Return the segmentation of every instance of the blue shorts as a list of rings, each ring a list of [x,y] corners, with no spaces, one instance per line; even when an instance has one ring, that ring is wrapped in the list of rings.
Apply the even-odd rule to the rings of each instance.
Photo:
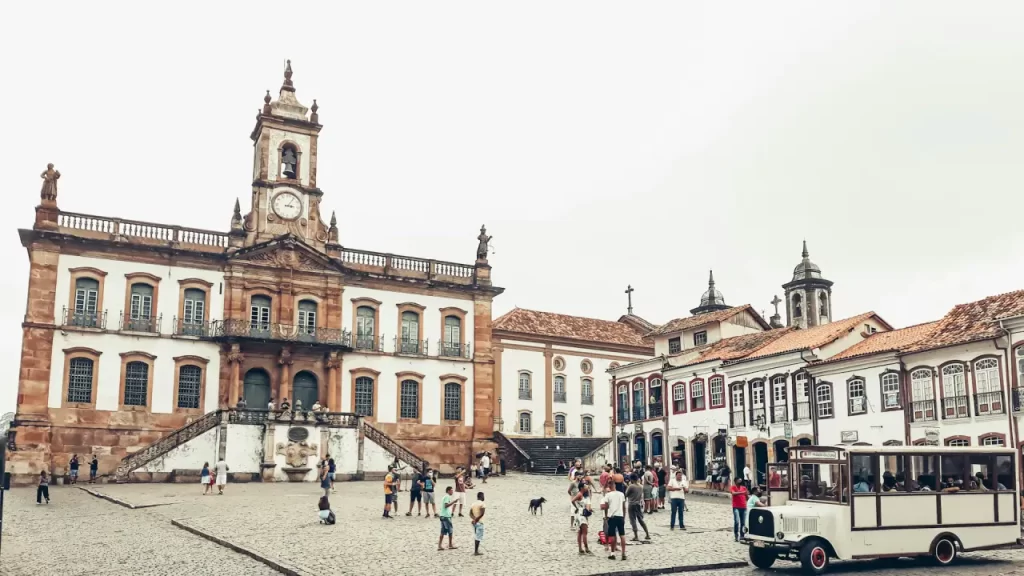
[[[474,525],[475,533],[475,541],[482,542],[484,537],[484,525],[479,522]]]
[[[453,528],[452,523],[450,518],[441,518],[441,537],[446,535],[451,536],[453,533]]]

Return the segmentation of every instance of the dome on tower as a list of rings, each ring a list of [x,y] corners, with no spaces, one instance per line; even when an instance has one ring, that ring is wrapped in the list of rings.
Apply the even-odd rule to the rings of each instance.
[[[792,281],[796,281],[809,278],[818,279],[822,279],[821,269],[814,263],[810,261],[806,241],[803,242],[802,261],[794,268]]]
[[[690,311],[693,315],[709,312],[730,308],[725,302],[724,296],[720,291],[716,289],[712,270],[709,276],[708,289],[702,295],[700,301],[700,305]]]

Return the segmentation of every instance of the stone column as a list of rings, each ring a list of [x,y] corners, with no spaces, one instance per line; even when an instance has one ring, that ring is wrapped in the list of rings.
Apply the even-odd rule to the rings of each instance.
[[[244,355],[240,351],[240,345],[236,343],[231,345],[227,358],[230,365],[230,390],[228,398],[228,407],[233,406],[241,396],[240,389],[240,370],[241,364],[244,359]]]
[[[327,394],[326,403],[329,412],[341,412],[340,400],[339,375],[342,365],[342,359],[337,351],[331,351],[328,355],[326,363],[328,369],[327,388]]]
[[[553,367],[552,365],[553,353],[551,349],[547,348],[544,353],[545,371],[545,383],[544,387],[545,401],[545,409],[544,432],[544,437],[554,437],[553,407],[553,398],[552,394],[553,382]]]
[[[294,403],[294,399],[291,394],[292,390],[292,385],[290,371],[290,367],[293,363],[290,347],[286,346],[281,348],[280,356],[278,361],[281,368],[277,392],[277,402],[278,404],[286,398],[288,398],[290,403]]]
[[[494,392],[492,395],[492,405],[494,426],[493,427],[495,431],[501,431],[503,421],[502,406],[502,397],[503,393],[502,386],[502,356],[503,348],[499,343],[495,343],[492,348],[494,360],[494,374],[493,378],[494,384]]]

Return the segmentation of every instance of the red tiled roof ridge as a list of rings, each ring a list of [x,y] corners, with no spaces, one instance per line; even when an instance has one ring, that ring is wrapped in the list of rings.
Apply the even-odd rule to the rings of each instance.
[[[857,324],[869,318],[875,317],[887,327],[891,328],[888,323],[872,310],[847,318],[804,329],[798,328],[773,341],[751,354],[736,360],[737,363],[745,360],[754,359],[809,349],[818,348],[833,342],[853,329]]]
[[[874,333],[863,340],[830,358],[812,363],[816,365],[820,365],[873,355],[888,352],[900,352],[907,349],[930,335],[932,330],[939,325],[940,319],[916,324],[899,329]]]
[[[696,327],[715,322],[720,322],[748,310],[756,317],[765,329],[768,329],[768,325],[754,309],[751,304],[743,304],[722,310],[672,319],[644,335],[646,337],[651,337]]]
[[[532,313],[547,315],[581,319],[616,324],[627,325],[624,323],[618,322],[618,320],[610,320],[586,316],[582,316],[534,309],[530,308],[525,308],[514,306],[513,308],[493,321],[491,325],[496,324],[503,319],[518,311]]]
[[[1000,336],[1000,327],[994,322],[998,319],[1024,314],[1024,290],[1015,290],[956,305],[939,320],[939,325],[926,341],[922,340],[904,352],[911,353],[994,338]]]
[[[528,309],[517,306],[492,322],[492,329],[519,333],[605,343],[647,348],[652,346],[651,342],[643,337],[642,333],[634,327],[623,322]]]
[[[745,334],[725,338],[708,346],[698,357],[684,364],[673,368],[681,368],[716,360],[738,360],[766,346],[796,329],[792,327]],[[750,350],[737,349],[737,345],[748,344],[754,344]]]

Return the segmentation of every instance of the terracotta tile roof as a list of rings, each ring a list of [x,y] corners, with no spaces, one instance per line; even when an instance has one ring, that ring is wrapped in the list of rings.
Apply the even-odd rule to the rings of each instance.
[[[994,338],[1003,334],[997,322],[993,322],[996,318],[1013,316],[1024,314],[1024,290],[987,297],[974,302],[957,305],[939,321],[933,333],[907,349],[907,353]]]
[[[823,364],[834,362],[886,352],[900,352],[916,344],[931,335],[939,324],[939,320],[907,327],[902,329],[876,333],[853,346],[828,359],[814,364]]]
[[[618,320],[618,322],[632,325],[645,333],[650,332],[658,327],[654,324],[641,317],[634,314],[627,314],[622,316]]]
[[[492,329],[536,335],[567,338],[577,340],[650,348],[653,344],[643,334],[626,323],[524,309],[517,307],[495,320]]]
[[[747,304],[722,310],[672,320],[646,334],[647,338],[675,332],[683,331],[712,323],[721,322],[745,311],[749,311],[766,331],[771,328],[751,306]]]
[[[873,317],[889,329],[888,324],[873,312],[868,312],[853,317],[806,329],[796,329],[788,331],[783,337],[775,340],[742,359],[745,360],[810,349],[821,347],[834,341],[853,330],[857,329],[867,320]]]
[[[698,356],[685,364],[678,366],[683,367],[716,360],[727,361],[742,358],[756,351],[762,347],[781,338],[795,329],[786,328],[736,336],[721,340],[710,345]]]

